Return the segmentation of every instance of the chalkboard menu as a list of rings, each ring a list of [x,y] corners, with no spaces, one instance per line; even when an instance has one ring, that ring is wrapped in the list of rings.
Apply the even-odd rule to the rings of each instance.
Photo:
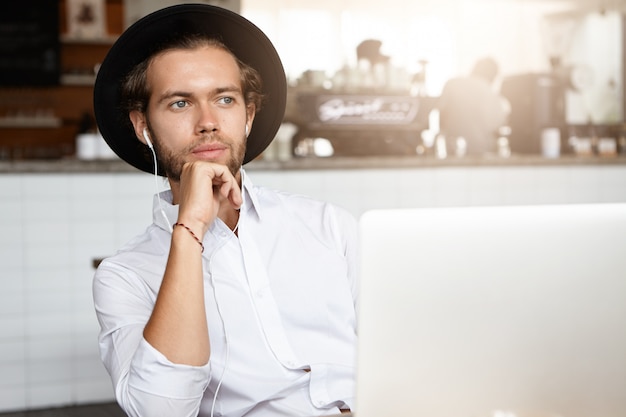
[[[0,5],[0,86],[38,86],[55,85],[59,83],[60,67],[59,15],[59,2],[52,0],[25,0],[11,1],[1,0]]]

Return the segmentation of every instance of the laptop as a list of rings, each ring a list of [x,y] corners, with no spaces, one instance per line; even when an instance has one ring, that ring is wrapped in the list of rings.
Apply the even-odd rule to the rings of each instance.
[[[364,213],[360,220],[362,253],[359,310],[359,334],[355,417],[626,417],[626,204],[555,205],[374,210]]]

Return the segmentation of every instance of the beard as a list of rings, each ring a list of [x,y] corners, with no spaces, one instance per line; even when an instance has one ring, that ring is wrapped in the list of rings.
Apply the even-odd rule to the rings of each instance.
[[[176,182],[180,182],[183,165],[189,161],[188,157],[196,147],[207,142],[216,141],[228,147],[230,157],[225,165],[234,177],[242,166],[246,148],[246,139],[245,135],[238,143],[224,139],[221,135],[207,135],[191,144],[179,151],[175,151],[164,146],[159,136],[155,135],[153,130],[149,127],[153,139],[155,151],[157,155],[158,162],[165,172],[168,179]]]

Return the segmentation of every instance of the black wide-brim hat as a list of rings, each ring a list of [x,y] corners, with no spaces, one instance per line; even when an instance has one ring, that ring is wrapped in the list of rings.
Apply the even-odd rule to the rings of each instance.
[[[153,162],[145,146],[137,138],[128,120],[128,115],[121,105],[121,82],[133,67],[157,51],[162,43],[179,35],[192,34],[206,34],[214,36],[222,42],[243,62],[256,69],[262,78],[265,100],[262,108],[256,115],[248,136],[244,164],[254,159],[263,152],[273,139],[283,119],[286,105],[286,77],[280,58],[272,43],[260,29],[242,16],[229,10],[205,4],[184,4],[164,8],[147,15],[130,26],[114,43],[100,66],[94,86],[94,111],[99,130],[107,143],[119,157],[134,167],[149,173],[154,173]],[[159,166],[158,175],[166,175]]]

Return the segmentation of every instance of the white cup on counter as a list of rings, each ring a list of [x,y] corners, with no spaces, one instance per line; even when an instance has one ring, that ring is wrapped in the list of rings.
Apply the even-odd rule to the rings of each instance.
[[[80,160],[107,160],[116,159],[117,155],[113,152],[99,132],[94,133],[82,133],[77,135],[76,140],[76,157]]]
[[[79,160],[94,160],[98,158],[99,152],[99,145],[100,135],[93,133],[79,133],[76,138],[76,155]]]
[[[561,137],[559,128],[544,128],[541,133],[541,148],[543,157],[548,158],[558,158],[560,155],[560,147]]]

